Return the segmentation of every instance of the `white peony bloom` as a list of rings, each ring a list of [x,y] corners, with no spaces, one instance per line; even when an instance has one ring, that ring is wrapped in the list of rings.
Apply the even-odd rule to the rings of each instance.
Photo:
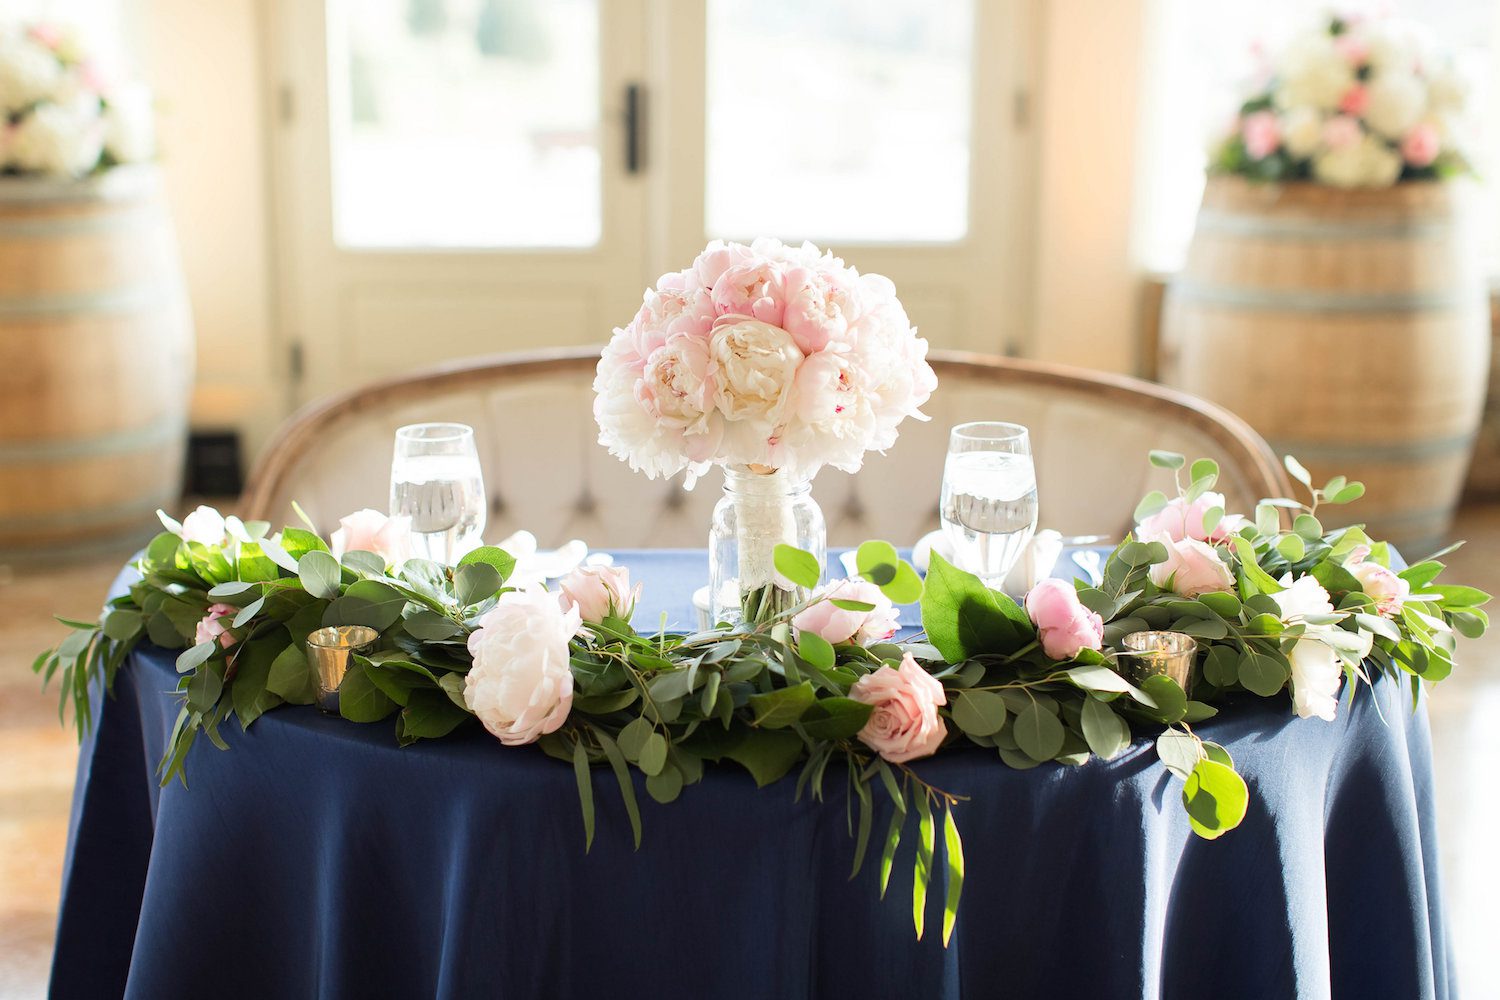
[[[467,642],[474,663],[465,678],[464,701],[489,732],[508,745],[524,745],[558,729],[568,717],[573,697],[573,681],[569,660],[569,643],[582,626],[577,606],[564,612],[556,595],[540,591],[512,591],[501,595],[496,606],[484,615]]]
[[[1279,581],[1283,586],[1283,590],[1271,596],[1281,610],[1283,621],[1287,622],[1302,619],[1309,615],[1333,614],[1334,610],[1330,596],[1325,588],[1312,575],[1305,575],[1293,581],[1288,573]]]
[[[104,112],[105,148],[116,161],[122,163],[142,162],[151,159],[155,153],[154,119],[150,91],[142,85],[132,84],[118,89],[108,95]]]
[[[1311,32],[1298,37],[1288,47],[1279,61],[1279,81],[1272,98],[1279,109],[1303,107],[1326,111],[1336,108],[1345,93],[1355,81],[1354,72],[1348,61],[1336,48],[1331,37],[1322,32]]]
[[[183,519],[179,535],[184,541],[195,542],[208,546],[222,545],[226,540],[226,519],[213,507],[200,505]]]
[[[1293,645],[1288,657],[1291,665],[1291,690],[1294,712],[1301,718],[1318,717],[1332,722],[1336,715],[1338,694],[1343,675],[1341,664],[1335,650],[1318,639],[1310,637],[1297,640]]]
[[[1427,102],[1426,89],[1421,80],[1410,73],[1389,72],[1380,74],[1368,87],[1368,104],[1364,114],[1365,123],[1375,132],[1389,139],[1398,141],[1423,115]]]
[[[1337,187],[1348,188],[1389,186],[1397,180],[1402,168],[1401,157],[1384,142],[1366,133],[1359,141],[1343,147],[1325,149],[1314,158],[1312,166],[1314,177],[1321,182]]]
[[[23,172],[45,174],[63,177],[77,177],[89,172],[98,164],[103,148],[103,129],[98,113],[98,101],[94,99],[91,107],[86,100],[65,105],[47,104],[39,106],[14,126],[8,145],[8,160]]]
[[[730,421],[757,421],[770,433],[780,424],[803,355],[789,334],[782,328],[757,320],[727,318],[713,329],[710,339],[709,376],[713,381],[716,407]]]
[[[1324,119],[1319,112],[1309,107],[1296,107],[1283,114],[1281,126],[1284,145],[1289,155],[1296,159],[1304,159],[1310,157],[1317,151],[1321,141]]]
[[[46,47],[27,37],[0,38],[0,119],[16,114],[39,102],[49,98],[63,76],[63,67],[53,53]]]

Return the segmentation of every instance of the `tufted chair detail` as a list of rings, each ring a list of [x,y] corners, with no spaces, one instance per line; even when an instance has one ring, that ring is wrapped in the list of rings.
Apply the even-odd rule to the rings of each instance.
[[[290,503],[296,499],[322,531],[332,530],[341,515],[362,507],[386,508],[393,434],[401,424],[435,420],[463,422],[474,426],[490,502],[486,539],[496,540],[525,527],[548,547],[578,536],[594,547],[702,547],[712,507],[720,495],[718,476],[712,472],[692,492],[673,481],[648,481],[597,444],[591,390],[598,348],[476,359],[370,385],[310,405],[286,421],[255,467],[241,506],[245,516],[295,524]],[[871,455],[857,476],[825,469],[812,489],[828,520],[830,545],[848,545],[877,536],[905,546],[938,525],[938,496],[949,428],[959,422],[984,419],[1016,421],[1032,428],[1042,523],[1067,535],[1100,534],[1118,537],[1127,529],[1135,502],[1150,488],[1170,488],[1170,475],[1147,465],[1146,452],[1154,447],[1217,459],[1221,467],[1220,486],[1231,508],[1248,512],[1256,498],[1287,494],[1288,483],[1268,445],[1239,418],[1203,400],[1135,379],[1059,366],[969,354],[937,352],[931,358],[940,386],[924,409],[930,421],[906,420],[896,445],[885,455]]]

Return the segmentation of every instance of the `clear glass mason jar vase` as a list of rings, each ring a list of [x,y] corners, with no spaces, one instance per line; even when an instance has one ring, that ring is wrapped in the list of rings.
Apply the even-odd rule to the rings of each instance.
[[[812,553],[822,568],[826,558],[826,526],[822,511],[811,495],[809,479],[792,477],[786,471],[734,465],[724,469],[723,495],[714,508],[709,539],[710,581],[710,610],[714,623],[759,623],[775,616],[810,596],[805,588],[795,587],[775,572],[774,547],[781,542]]]

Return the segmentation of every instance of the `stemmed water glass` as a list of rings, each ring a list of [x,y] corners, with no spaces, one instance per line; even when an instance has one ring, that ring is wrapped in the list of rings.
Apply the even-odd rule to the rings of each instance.
[[[481,543],[487,512],[487,501],[472,427],[455,423],[423,423],[401,427],[396,433],[391,478],[390,513],[410,516],[414,554],[448,566]]]
[[[952,428],[943,479],[940,506],[942,527],[954,553],[956,565],[980,577],[989,586],[997,590],[1030,541],[1037,525],[1038,497],[1028,429],[1020,424],[1000,422],[971,422]]]

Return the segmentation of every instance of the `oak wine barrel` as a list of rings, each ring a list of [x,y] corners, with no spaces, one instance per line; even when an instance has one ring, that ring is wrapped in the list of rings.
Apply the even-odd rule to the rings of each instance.
[[[180,495],[189,395],[194,375],[191,320],[178,253],[157,170],[149,166],[119,167],[78,183],[15,177],[0,178],[0,558],[54,557],[122,546],[153,531],[155,507],[171,505]]]
[[[1337,474],[1366,483],[1366,497],[1350,508],[1325,508],[1330,525],[1359,520],[1416,558],[1445,539],[1471,457],[1489,370],[1488,298],[1480,263],[1465,216],[1466,186],[1461,183],[1410,182],[1379,190],[1344,190],[1306,183],[1265,185],[1234,177],[1214,177],[1205,191],[1186,265],[1167,290],[1162,325],[1162,380],[1219,403],[1247,420],[1281,454],[1293,454],[1312,471],[1316,485]]]

